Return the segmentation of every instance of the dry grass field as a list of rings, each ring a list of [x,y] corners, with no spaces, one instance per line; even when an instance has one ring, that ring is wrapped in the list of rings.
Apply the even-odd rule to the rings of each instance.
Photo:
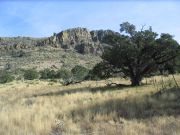
[[[58,83],[52,82],[35,80],[33,81],[17,81],[7,84],[0,85],[0,135],[180,135],[180,89],[175,86],[172,76],[166,77],[157,76],[155,77],[143,80],[144,85],[146,83],[148,84],[137,87],[129,87],[130,82],[127,80],[116,78],[111,79],[112,82],[120,83],[120,86],[106,86],[107,81],[88,81],[67,86],[62,86]],[[176,81],[180,84],[180,75],[175,75]]]

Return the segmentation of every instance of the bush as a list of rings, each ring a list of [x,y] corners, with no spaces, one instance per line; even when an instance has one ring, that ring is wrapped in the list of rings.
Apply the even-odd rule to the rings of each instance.
[[[6,83],[10,82],[14,80],[14,76],[13,76],[9,73],[5,71],[6,72],[2,71],[0,74],[0,83]]]
[[[74,67],[71,71],[73,76],[73,80],[76,82],[78,82],[83,81],[88,74],[89,70],[82,66],[78,65]]]
[[[113,73],[112,68],[108,67],[108,66],[105,62],[101,62],[101,63],[96,64],[92,70],[90,70],[86,78],[91,80],[95,80],[106,79],[113,76],[112,73],[112,71]]]
[[[66,78],[68,79],[64,79],[62,82],[62,84],[66,86],[70,84],[73,84],[74,82],[72,78]]]
[[[28,69],[30,70],[25,70],[24,73],[24,79],[28,80],[32,80],[37,79],[39,74],[38,73],[37,71],[33,69]]]
[[[56,78],[56,72],[53,70],[47,69],[43,69],[45,70],[40,71],[40,75],[41,77],[39,78],[44,79],[52,79]]]
[[[60,78],[64,80],[66,80],[72,77],[71,72],[69,70],[65,69],[61,69],[59,70],[58,70],[56,74],[56,78]]]
[[[13,57],[22,57],[26,56],[26,52],[22,51],[24,50],[20,50],[18,51],[13,51],[12,54]]]

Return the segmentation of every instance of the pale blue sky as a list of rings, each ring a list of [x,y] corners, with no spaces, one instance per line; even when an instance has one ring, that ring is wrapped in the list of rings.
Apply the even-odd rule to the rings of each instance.
[[[144,0],[134,1],[136,0],[120,1],[116,0],[112,1],[108,0],[90,0],[86,1],[78,0],[65,1],[51,0],[37,0],[11,0],[5,1],[0,0],[0,36],[27,36],[38,37],[51,36],[55,32],[59,32],[62,30],[75,27],[85,27],[91,30],[98,29],[111,29],[119,32],[119,24],[126,21],[135,24],[139,29],[142,25],[146,24],[147,27],[152,26],[153,30],[159,33],[169,33],[175,36],[175,38],[180,44],[180,1],[170,0],[152,1]]]

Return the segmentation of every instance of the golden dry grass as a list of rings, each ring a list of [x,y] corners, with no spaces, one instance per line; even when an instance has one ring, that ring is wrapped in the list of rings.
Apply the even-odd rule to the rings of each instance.
[[[166,90],[162,91],[163,87],[169,88],[175,85],[171,76],[169,77],[163,77],[163,84],[161,76],[156,77],[143,80],[145,84],[147,80],[148,85],[144,85],[139,87],[130,87],[128,80],[116,78],[117,79],[110,79],[114,82],[124,84],[118,87],[114,86],[108,87],[105,86],[106,81],[89,81],[77,84],[66,86],[62,86],[58,83],[43,81],[18,81],[7,84],[0,85],[0,135],[69,135],[126,135],[180,135],[180,104],[179,95],[173,92],[177,92],[177,88],[174,88],[167,90],[168,94],[160,94],[167,91]],[[175,77],[180,86],[180,75],[176,75]]]

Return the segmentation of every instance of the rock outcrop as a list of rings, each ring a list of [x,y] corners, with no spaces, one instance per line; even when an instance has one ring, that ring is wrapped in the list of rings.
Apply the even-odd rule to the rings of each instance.
[[[54,33],[53,36],[46,38],[32,38],[26,37],[6,38],[0,38],[0,47],[5,46],[16,48],[26,48],[38,46],[46,46],[59,47],[65,49],[73,49],[77,51],[78,53],[87,54],[89,53],[97,55],[101,55],[104,50],[104,48],[106,45],[104,41],[104,37],[110,34],[119,34],[119,33],[109,30],[101,30],[89,31],[89,30],[85,28],[81,28],[77,27],[79,28],[74,28],[65,30],[59,33]]]

